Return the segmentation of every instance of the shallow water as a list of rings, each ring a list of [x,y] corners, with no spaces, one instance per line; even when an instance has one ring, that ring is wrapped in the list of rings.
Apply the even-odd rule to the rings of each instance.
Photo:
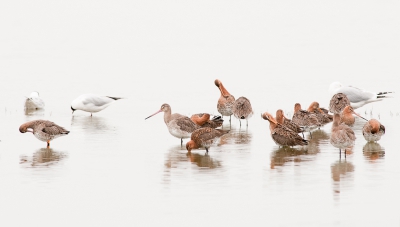
[[[325,108],[329,103],[328,84],[336,80],[372,91],[398,91],[399,31],[396,26],[400,20],[397,2],[379,4],[372,2],[346,3],[334,2],[292,3],[204,2],[200,3],[96,2],[95,6],[88,3],[74,2],[46,2],[42,5],[22,1],[22,5],[10,2],[0,9],[0,16],[10,20],[0,20],[4,33],[0,40],[1,101],[0,106],[0,226],[21,226],[25,225],[58,226],[88,225],[93,226],[244,226],[400,226],[399,208],[400,172],[398,145],[400,113],[398,97],[367,105],[355,111],[367,118],[376,118],[386,126],[386,133],[378,143],[367,143],[360,132],[365,121],[358,118],[354,127],[357,138],[356,143],[345,159],[329,142],[331,123],[313,132],[307,147],[281,148],[274,144],[269,134],[269,123],[259,116],[266,111],[274,114],[279,107],[291,118],[295,102],[300,102],[305,110],[312,101],[317,101]],[[233,117],[230,125],[226,116],[223,128],[230,131],[206,155],[204,148],[188,154],[178,139],[170,135],[164,123],[162,113],[144,120],[164,103],[170,103],[172,111],[186,115],[203,112],[217,114],[216,106],[220,93],[213,81],[218,77],[232,95],[249,97],[255,113],[246,126]],[[70,135],[52,140],[50,149],[30,134],[22,134],[17,130],[21,123],[35,119],[48,119],[70,130]],[[84,92],[125,97],[101,112],[92,115],[78,110],[71,116],[70,102]],[[37,90],[46,103],[45,110],[23,111],[24,97]]]

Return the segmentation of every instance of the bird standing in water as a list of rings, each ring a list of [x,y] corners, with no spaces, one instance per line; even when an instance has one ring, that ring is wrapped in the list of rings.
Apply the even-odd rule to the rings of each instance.
[[[218,98],[217,109],[219,113],[221,113],[222,116],[228,116],[230,117],[229,121],[231,122],[231,116],[233,113],[232,109],[234,104],[235,100],[234,96],[229,93],[223,85],[221,81],[217,79],[214,81],[215,85],[219,88],[221,94],[219,100]]]
[[[68,131],[62,127],[50,121],[44,120],[35,120],[33,121],[27,122],[23,124],[19,127],[19,131],[22,133],[31,132],[38,139],[42,141],[47,142],[47,146],[49,149],[50,145],[50,141],[61,136],[67,135],[70,131]]]
[[[192,149],[197,149],[201,147],[205,148],[207,153],[211,145],[217,143],[218,139],[225,134],[226,134],[230,131],[224,131],[219,129],[215,129],[207,127],[203,128],[201,128],[194,131],[191,136],[191,140],[187,142],[186,147],[186,148],[190,153]]]

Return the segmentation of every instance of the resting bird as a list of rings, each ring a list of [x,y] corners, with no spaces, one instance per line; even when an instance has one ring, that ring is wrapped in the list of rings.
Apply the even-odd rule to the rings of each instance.
[[[304,130],[303,128],[296,124],[292,121],[284,116],[283,110],[279,109],[276,112],[276,121],[280,124],[297,133],[302,133],[303,135]],[[304,139],[304,134],[303,137]]]
[[[28,96],[25,102],[25,109],[43,109],[45,106],[45,104],[43,100],[39,97],[39,93],[35,91],[31,93],[29,97]]]
[[[342,93],[346,95],[348,98],[352,107],[356,109],[365,105],[372,102],[381,101],[385,98],[391,97],[387,95],[395,92],[372,92],[361,89],[351,86],[345,86],[343,85],[339,82],[334,82],[329,86],[329,91],[332,96],[338,93]]]
[[[270,124],[270,128],[271,136],[275,143],[281,146],[290,146],[303,145],[307,145],[308,141],[304,139],[295,132],[284,126],[280,124],[274,119],[272,115],[266,112],[265,113],[261,115],[263,119],[268,120]]]
[[[221,116],[214,116],[210,121],[210,114],[206,113],[201,113],[197,114],[193,114],[190,119],[199,126],[204,127],[216,128],[222,126],[223,122],[223,120]]]
[[[84,94],[72,101],[71,105],[72,113],[77,110],[81,110],[83,111],[90,112],[92,117],[92,113],[98,112],[104,109],[110,105],[115,101],[120,99],[122,98],[117,97],[103,96],[92,94]]]
[[[330,101],[329,111],[335,114],[341,114],[341,113],[346,106],[350,105],[350,102],[346,95],[342,93],[338,93],[334,95],[333,96]]]
[[[246,126],[248,126],[248,120],[253,114],[253,112],[251,104],[249,100],[245,97],[239,97],[235,102],[232,109],[233,113],[234,116],[239,119],[240,123],[240,127],[241,125],[241,119],[246,119]]]
[[[190,153],[192,149],[197,149],[201,147],[205,148],[207,153],[211,145],[217,143],[218,139],[225,134],[226,134],[230,131],[224,131],[222,130],[205,127],[206,128],[201,128],[194,131],[193,132],[191,136],[191,140],[187,142],[186,147],[186,148]]]
[[[301,105],[298,103],[296,103],[294,109],[294,113],[292,118],[292,122],[293,122],[300,126],[304,128],[304,131],[308,131],[310,133],[310,137],[312,138],[311,131],[316,128],[321,127],[321,123],[318,120],[315,114],[301,109]]]
[[[67,135],[70,131],[68,131],[62,127],[50,121],[44,120],[36,120],[28,122],[27,122],[23,124],[18,128],[21,133],[32,132],[34,136],[38,139],[42,141],[47,142],[47,146],[49,149],[50,145],[50,141],[61,136]]]
[[[382,135],[386,134],[385,133],[385,128],[379,121],[375,119],[372,119],[365,123],[365,124],[362,129],[362,132],[365,139],[369,142],[375,142],[380,140]]]

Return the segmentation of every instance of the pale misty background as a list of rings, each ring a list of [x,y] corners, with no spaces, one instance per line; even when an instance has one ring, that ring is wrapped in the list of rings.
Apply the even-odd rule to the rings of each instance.
[[[273,113],[280,108],[289,114],[297,101],[305,108],[314,100],[327,108],[330,97],[328,90],[330,82],[337,81],[373,91],[399,91],[400,29],[400,1],[73,1],[17,1],[4,1],[0,8],[0,117],[0,211],[3,215],[0,226],[19,226],[31,224],[43,226],[68,226],[85,224],[91,226],[188,226],[244,226],[399,226],[399,174],[397,145],[400,108],[397,97],[357,109],[363,116],[379,118],[384,122],[388,133],[379,143],[386,149],[385,157],[372,164],[360,152],[366,141],[358,134],[355,152],[346,160],[351,169],[341,182],[341,194],[335,192],[337,184],[332,180],[331,166],[338,162],[338,152],[326,140],[320,144],[320,152],[315,156],[295,156],[307,162],[291,162],[282,168],[270,169],[270,163],[277,148],[268,134],[268,123],[259,117],[264,110]],[[180,148],[179,141],[168,133],[161,114],[144,121],[146,117],[158,110],[163,103],[170,103],[172,111],[187,115],[202,112],[217,114],[216,104],[220,94],[213,81],[218,78],[223,82],[228,91],[236,97],[245,96],[253,103],[254,115],[249,121],[248,131],[240,131],[236,119],[232,119],[232,132],[246,139],[242,144],[229,144],[211,148],[209,159],[213,160],[218,168],[203,171],[187,160],[184,148]],[[48,119],[71,130],[70,135],[53,141],[52,147],[61,160],[43,169],[19,163],[21,159],[33,160],[45,146],[31,135],[21,134],[17,130],[20,124],[32,119]],[[84,92],[125,98],[90,118],[88,113],[78,111],[71,117],[70,102]],[[46,103],[45,111],[32,115],[24,115],[23,102],[32,91],[38,91]],[[199,150],[196,157],[204,160],[204,150]],[[329,134],[330,126],[325,126],[324,131]],[[166,163],[175,163],[171,169]]]

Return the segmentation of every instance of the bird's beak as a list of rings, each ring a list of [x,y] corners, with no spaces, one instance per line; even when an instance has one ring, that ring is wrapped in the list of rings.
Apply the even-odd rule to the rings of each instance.
[[[353,111],[352,112],[352,113],[361,118],[367,121],[369,121],[367,119],[361,116]]]
[[[145,120],[163,111],[162,110],[161,108],[160,110],[149,116],[145,118]]]

